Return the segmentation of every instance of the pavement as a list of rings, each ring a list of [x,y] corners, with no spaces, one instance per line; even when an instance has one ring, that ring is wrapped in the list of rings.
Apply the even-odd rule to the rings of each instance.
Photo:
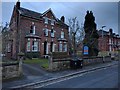
[[[30,83],[34,83],[42,81],[49,80],[53,78],[58,78],[62,76],[73,74],[80,72],[90,71],[89,70],[91,69],[98,68],[102,66],[102,67],[114,65],[118,64],[118,61],[111,61],[113,62],[109,62],[97,64],[93,65],[85,66],[81,69],[75,69],[77,70],[70,69],[61,71],[53,72],[49,72],[44,70],[40,67],[38,66],[40,65],[33,65],[27,64],[23,64],[23,73],[24,71],[23,75],[25,75],[21,78],[17,80],[11,81],[3,82],[2,88],[8,88],[18,86],[25,85]]]

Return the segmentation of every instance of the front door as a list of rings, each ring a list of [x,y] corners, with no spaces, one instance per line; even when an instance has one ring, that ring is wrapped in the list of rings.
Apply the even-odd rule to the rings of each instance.
[[[53,42],[51,42],[50,47],[50,52],[53,52]]]
[[[45,40],[44,45],[44,55],[46,55],[47,49],[47,42]]]

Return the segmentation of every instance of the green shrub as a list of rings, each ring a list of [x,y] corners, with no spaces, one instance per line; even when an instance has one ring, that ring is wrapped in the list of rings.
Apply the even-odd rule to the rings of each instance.
[[[40,58],[40,52],[27,52],[25,56],[27,56],[25,57],[31,59],[34,58]]]
[[[23,56],[26,55],[22,52],[18,53],[19,56]]]
[[[68,52],[53,52],[50,54],[54,57],[52,58],[57,58],[62,59],[60,58],[65,58],[69,57]]]

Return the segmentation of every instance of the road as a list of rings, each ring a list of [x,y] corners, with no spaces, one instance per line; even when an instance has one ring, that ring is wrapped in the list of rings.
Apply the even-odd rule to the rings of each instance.
[[[76,77],[66,80],[60,82],[56,82],[55,84],[55,82],[52,84],[48,85],[42,88],[117,88],[118,86],[118,65],[114,65],[116,66],[109,67],[99,70],[95,70],[95,71],[84,74],[77,77]]]
[[[7,82],[3,82],[2,87],[5,88],[16,87],[14,86],[24,85],[30,83],[32,83],[42,81],[53,78],[55,78],[66,75],[72,73],[79,72],[77,71],[82,71],[94,68],[108,65],[112,64],[116,64],[119,62],[115,61],[113,62],[106,63],[100,64],[92,65],[84,67],[81,69],[75,70],[71,70],[73,69],[63,71],[55,72],[48,72],[41,69],[40,70],[40,66],[39,65],[35,65],[23,64],[23,72],[24,76],[17,80],[15,80],[11,81],[11,80]],[[79,78],[79,81],[77,82],[82,84],[82,80],[85,84],[85,82],[88,82],[88,80],[93,79],[93,80],[99,77],[100,76],[96,77],[98,76],[95,77],[92,73],[88,73],[83,75]],[[108,72],[108,75],[111,71],[113,73],[113,77],[114,75],[117,79],[117,74],[115,74],[119,72],[115,69],[116,70],[111,69],[113,70],[109,69],[111,70],[107,70],[105,76]],[[54,86],[54,83],[53,86],[50,85],[48,86],[47,87],[63,87],[67,85],[67,86],[67,87],[71,87],[70,86],[66,84],[66,85],[57,85],[58,83],[57,84],[56,82],[56,86]],[[98,71],[93,72],[97,75],[98,73],[97,73]],[[102,70],[100,73],[104,73],[105,71],[103,72]],[[64,81],[59,83],[61,84],[64,82],[66,81]],[[102,74],[100,75],[104,76]],[[88,76],[89,78],[89,79],[87,78]],[[84,87],[84,86],[85,85],[81,86]],[[74,85],[73,89],[75,87]],[[91,74],[93,75],[88,75]],[[66,83],[68,83],[67,81]],[[71,83],[73,83],[72,81]],[[93,77],[95,78],[92,78]]]

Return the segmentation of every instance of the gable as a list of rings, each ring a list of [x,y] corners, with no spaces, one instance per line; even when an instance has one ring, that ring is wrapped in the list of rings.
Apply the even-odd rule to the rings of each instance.
[[[10,25],[13,23],[16,18],[16,14],[17,16],[16,11],[16,10],[15,6],[14,6],[12,14],[10,21]]]
[[[56,18],[54,14],[51,9],[49,9],[41,15],[44,17],[45,17],[56,20]]]

